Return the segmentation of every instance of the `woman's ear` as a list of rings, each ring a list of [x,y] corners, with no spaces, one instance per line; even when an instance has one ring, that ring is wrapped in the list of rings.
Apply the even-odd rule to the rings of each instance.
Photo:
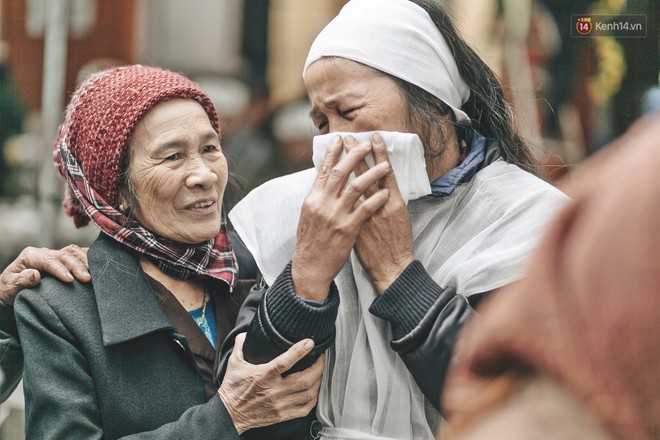
[[[127,197],[126,196],[125,191],[121,191],[119,196],[119,200],[118,211],[122,213],[123,214],[128,216],[130,211],[130,204]]]

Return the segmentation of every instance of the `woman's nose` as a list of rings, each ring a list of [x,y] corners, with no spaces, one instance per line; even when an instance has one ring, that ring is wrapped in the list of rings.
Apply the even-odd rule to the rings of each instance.
[[[186,181],[186,186],[191,187],[199,186],[206,188],[212,185],[217,181],[218,177],[211,166],[205,162],[202,158],[191,160]]]

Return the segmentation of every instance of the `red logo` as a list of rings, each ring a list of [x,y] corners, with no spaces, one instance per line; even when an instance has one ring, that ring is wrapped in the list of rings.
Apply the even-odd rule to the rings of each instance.
[[[585,35],[589,34],[591,32],[592,28],[591,18],[589,17],[579,17],[581,18],[577,18],[576,27],[576,29],[580,34]]]

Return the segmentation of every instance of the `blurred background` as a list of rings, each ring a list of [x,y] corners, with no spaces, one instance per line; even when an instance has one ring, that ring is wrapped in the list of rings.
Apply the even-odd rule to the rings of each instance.
[[[346,0],[0,0],[0,269],[28,245],[60,247],[72,242],[87,246],[97,233],[94,226],[77,231],[59,207],[63,185],[52,165],[52,143],[65,106],[76,85],[92,72],[118,64],[143,63],[180,71],[199,82],[216,104],[223,124],[223,148],[245,192],[271,178],[311,166],[311,138],[315,135],[301,78],[302,65],[312,39],[339,10]],[[517,116],[518,129],[535,147],[544,178],[553,183],[621,133],[643,113],[660,108],[659,76],[658,1],[650,0],[444,0],[465,37],[502,79]],[[621,38],[611,35],[594,38],[572,38],[573,14],[646,14],[648,32],[644,38]],[[21,390],[0,408],[0,438],[17,439],[22,437]],[[230,206],[242,197],[239,191],[226,201]]]

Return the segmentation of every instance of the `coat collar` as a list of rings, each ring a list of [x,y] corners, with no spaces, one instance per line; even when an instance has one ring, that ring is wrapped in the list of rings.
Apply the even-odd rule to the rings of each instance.
[[[102,232],[89,249],[88,258],[90,271],[98,308],[104,345],[109,346],[125,342],[147,334],[162,330],[174,330],[173,326],[162,311],[147,282],[135,255]]]

